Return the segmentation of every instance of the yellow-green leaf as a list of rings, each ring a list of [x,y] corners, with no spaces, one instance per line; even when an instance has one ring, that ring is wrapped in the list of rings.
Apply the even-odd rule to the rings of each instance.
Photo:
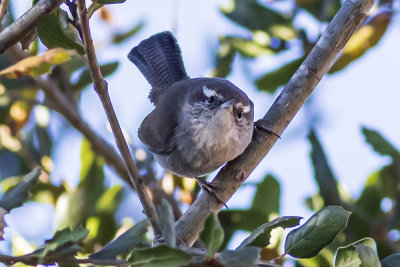
[[[363,26],[356,32],[352,36],[344,48],[342,54],[334,64],[329,71],[329,73],[333,73],[338,71],[344,68],[353,61],[360,57],[369,49],[375,46],[379,41],[385,32],[390,22],[393,15],[393,11],[384,11],[377,14],[373,17]]]
[[[51,72],[51,66],[62,64],[70,59],[72,55],[76,55],[77,54],[75,50],[67,50],[60,48],[55,48],[45,52],[41,55],[28,57],[7,68],[0,71],[0,76],[4,75],[8,78],[18,78],[24,75],[32,76],[36,76]]]

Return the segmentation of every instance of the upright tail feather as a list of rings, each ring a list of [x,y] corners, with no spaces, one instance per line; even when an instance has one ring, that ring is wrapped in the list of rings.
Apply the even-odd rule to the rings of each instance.
[[[165,31],[152,36],[142,42],[131,50],[128,55],[128,59],[135,64],[145,77],[152,87],[149,97],[152,102],[156,104],[158,96],[162,94],[169,86],[175,82],[188,78],[183,62],[180,49],[178,44],[171,32]]]

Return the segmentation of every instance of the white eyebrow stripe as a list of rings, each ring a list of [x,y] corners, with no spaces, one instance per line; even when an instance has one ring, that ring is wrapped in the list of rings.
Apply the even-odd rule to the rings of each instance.
[[[242,111],[242,112],[247,113],[251,110],[251,106],[250,105],[246,105],[246,106],[239,102],[239,103],[236,104],[236,108],[239,109],[243,110]]]
[[[245,107],[244,105],[242,110],[244,113],[248,113],[249,112],[251,108],[250,109],[250,105],[246,105]]]
[[[205,86],[203,86],[203,94],[207,97],[216,96],[216,94],[215,90],[208,88]]]

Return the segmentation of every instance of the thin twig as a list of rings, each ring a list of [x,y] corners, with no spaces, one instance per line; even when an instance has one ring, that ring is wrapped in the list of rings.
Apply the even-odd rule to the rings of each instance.
[[[2,53],[9,48],[14,44],[21,40],[31,29],[35,27],[39,20],[45,17],[53,10],[63,3],[64,0],[42,0],[37,3],[18,19],[2,31],[0,33],[0,53]]]
[[[95,153],[103,157],[108,165],[114,168],[117,174],[129,185],[134,188],[122,159],[116,152],[113,147],[95,132],[90,127],[82,118],[77,109],[75,102],[71,102],[71,99],[60,90],[55,82],[40,77],[34,78],[30,78],[33,87],[42,89],[46,96],[46,99],[50,108],[54,110],[67,119],[67,121],[89,141]],[[150,179],[144,179],[147,186],[154,190],[153,195],[158,195],[152,199],[155,204],[160,203],[159,197],[168,199],[174,209],[174,213],[179,217],[181,215],[177,201],[173,196],[169,196],[162,188],[154,176]],[[25,58],[30,55],[21,50],[21,48],[17,45],[13,45],[7,52],[7,56],[11,61],[16,62]]]
[[[77,0],[78,7],[79,21],[80,23],[83,37],[83,41],[88,59],[89,70],[94,84],[94,88],[100,99],[104,108],[112,129],[119,150],[125,162],[131,180],[136,190],[145,212],[151,223],[156,237],[161,236],[157,213],[156,212],[148,194],[143,180],[140,176],[122,132],[108,93],[108,86],[102,75],[98,64],[90,31],[87,10],[84,0]]]
[[[335,58],[347,42],[350,37],[358,28],[366,17],[366,13],[372,6],[375,0],[346,0],[317,43],[263,118],[264,127],[279,135],[284,131],[290,122],[308,98]],[[276,135],[262,131],[256,131],[252,142],[242,155],[224,166],[213,181],[216,186],[216,191],[221,200],[226,203],[255,168],[266,155],[278,139]],[[206,193],[202,193],[188,210],[176,223],[175,227],[178,240],[182,241],[191,246],[197,239],[205,219],[211,212],[218,213],[223,205],[217,202],[215,198]]]

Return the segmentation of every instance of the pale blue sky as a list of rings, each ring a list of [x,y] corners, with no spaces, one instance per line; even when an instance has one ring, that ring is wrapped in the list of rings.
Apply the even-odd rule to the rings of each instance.
[[[362,125],[378,130],[400,149],[400,128],[399,124],[400,104],[400,55],[399,51],[400,37],[399,20],[397,16],[378,46],[372,49],[361,58],[337,74],[324,77],[317,87],[310,103],[299,112],[272,150],[251,175],[247,182],[259,182],[266,173],[272,173],[281,182],[281,215],[298,215],[306,218],[312,214],[305,208],[304,199],[316,193],[318,189],[313,179],[309,156],[310,147],[306,139],[310,118],[315,119],[315,126],[331,165],[340,183],[355,197],[359,195],[367,176],[390,160],[376,155],[365,142],[360,130]],[[176,24],[176,36],[181,47],[188,74],[192,77],[208,75],[214,64],[214,55],[218,47],[218,35],[226,33],[247,33],[227,20],[219,13],[218,8],[224,1],[193,1],[161,1],[151,0],[149,1],[128,1],[124,4],[109,6],[114,18],[112,29],[127,29],[143,18],[146,23],[144,29],[128,42],[121,45],[112,47],[108,46],[109,26],[95,17],[92,22],[93,38],[98,49],[99,61],[105,63],[112,60],[121,60],[121,65],[117,72],[107,79],[112,100],[121,124],[133,139],[134,144],[140,145],[136,132],[141,120],[153,109],[147,97],[150,87],[136,68],[125,58],[130,49],[143,39],[163,30],[171,30]],[[291,52],[279,57],[266,56],[255,61],[236,58],[230,80],[246,92],[255,104],[255,118],[260,118],[271,104],[276,95],[271,96],[256,90],[251,81],[282,60],[286,61],[299,51],[295,47]],[[56,170],[52,173],[54,181],[59,182],[66,177],[72,185],[79,181],[79,170],[80,136],[76,131],[60,132],[54,127],[58,145],[54,152]],[[112,135],[106,129],[106,120],[99,101],[93,90],[88,89],[83,92],[80,105],[82,113],[92,127],[113,143]],[[31,219],[29,228],[13,214],[26,212],[34,205],[29,205],[14,212],[8,218],[8,224],[27,238],[44,239],[43,234],[50,236],[55,225],[51,215],[47,217],[48,221]],[[253,189],[245,185],[227,204],[230,208],[247,207],[251,200]],[[140,208],[137,200],[132,197],[124,203],[118,217],[128,214],[139,220]],[[298,22],[312,27],[315,35],[317,29],[311,19],[307,17]],[[32,237],[32,226],[37,235]],[[120,181],[114,177],[112,183]],[[52,208],[45,206],[46,212]],[[46,229],[39,236],[42,228]],[[249,199],[248,203],[242,199]]]

